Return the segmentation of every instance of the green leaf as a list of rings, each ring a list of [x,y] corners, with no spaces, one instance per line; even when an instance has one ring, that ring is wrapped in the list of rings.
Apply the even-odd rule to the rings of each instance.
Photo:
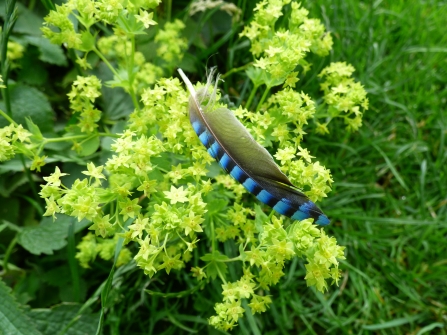
[[[203,256],[200,258],[201,260],[206,262],[215,261],[225,261],[229,259],[227,255],[222,254],[218,251],[214,251],[213,253],[208,253]]]
[[[94,136],[81,143],[82,151],[81,149],[80,155],[83,156],[88,156],[96,152],[99,147],[100,143],[99,137],[98,136]]]
[[[264,82],[263,72],[265,72],[260,68],[252,66],[248,67],[246,71],[245,71],[247,75],[256,87],[260,86],[265,83]]]
[[[264,223],[268,221],[268,216],[264,213],[262,209],[259,205],[255,204],[255,225],[257,232],[262,233],[263,231],[263,227]]]
[[[6,162],[2,162],[0,165],[0,175],[9,172],[16,172],[23,171],[24,168],[22,163],[18,157],[16,157]]]
[[[78,316],[81,305],[73,303],[64,303],[49,309],[45,309],[41,308],[32,310],[28,314],[34,321],[38,329],[44,334],[58,334],[73,335],[94,334],[98,317],[96,314],[84,313]]]
[[[58,250],[62,248],[67,244],[66,239],[70,222],[73,218],[63,215],[58,215],[58,219],[53,222],[51,217],[45,217],[39,225],[24,228],[18,235],[18,243],[27,250],[33,254],[39,255],[43,253],[52,255],[54,250]]]
[[[134,110],[134,106],[131,98],[129,94],[125,92],[123,88],[115,88],[103,87],[102,90],[103,98],[104,102],[104,106],[103,110],[108,119],[113,120],[117,120],[127,116]]]
[[[228,271],[227,266],[224,262],[229,259],[226,255],[222,254],[218,251],[213,251],[215,252],[206,254],[200,258],[202,261],[209,262],[207,265],[206,269],[206,273],[209,278],[215,279],[219,274],[223,276],[225,279],[225,276]]]
[[[81,45],[79,48],[79,50],[86,52],[93,50],[95,48],[96,40],[96,35],[92,35],[88,30],[86,30],[82,32],[81,37],[82,44]]]
[[[126,34],[133,35],[140,35],[145,34],[145,28],[142,22],[139,21],[138,22],[134,14],[128,13],[124,12],[126,11],[122,11],[118,16],[117,22],[119,26],[120,27],[121,27]]]
[[[224,280],[226,276],[225,276],[228,271],[228,267],[227,267],[226,263],[214,262],[209,263],[205,270],[208,277],[212,279],[216,279],[216,278],[219,274],[219,273],[223,276]]]
[[[0,278],[0,333],[3,334],[26,335],[40,335],[42,334],[38,331],[33,323],[21,309],[11,293],[11,289],[5,285],[5,284]]]
[[[12,116],[15,121],[20,124],[25,124],[25,119],[28,117],[32,119],[36,126],[40,127],[40,131],[44,132],[52,130],[54,122],[54,115],[50,104],[46,96],[41,92],[35,88],[20,84],[15,85],[10,85],[10,93]],[[3,118],[0,118],[0,127],[5,127],[8,123]],[[0,109],[5,110],[4,106],[4,102],[0,102]]]
[[[222,199],[214,199],[209,202],[208,203],[207,209],[208,209],[207,215],[212,216],[216,214],[221,213],[228,203],[228,200]]]
[[[43,140],[43,136],[38,126],[32,122],[31,118],[27,117],[25,119],[27,126],[28,129],[31,133],[34,140],[41,141]]]
[[[39,59],[44,62],[61,66],[67,66],[67,60],[65,56],[62,48],[58,45],[53,44],[47,39],[43,37],[33,36],[26,36],[25,39],[28,43],[37,47],[40,54]]]
[[[41,53],[37,47],[31,46],[26,49],[23,57],[20,60],[20,67],[18,70],[18,74],[17,81],[22,82],[28,84],[32,86],[44,86],[48,81],[48,73],[44,63],[40,61]]]

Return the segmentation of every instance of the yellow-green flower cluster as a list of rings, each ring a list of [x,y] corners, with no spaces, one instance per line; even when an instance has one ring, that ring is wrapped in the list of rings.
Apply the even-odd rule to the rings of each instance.
[[[187,47],[187,40],[180,35],[181,31],[185,28],[185,24],[179,20],[175,20],[172,22],[167,22],[162,30],[161,28],[154,39],[157,43],[157,55],[164,64],[164,68],[168,69],[169,73],[171,72],[173,68],[178,67],[180,62]]]
[[[112,239],[106,239],[98,238],[93,234],[89,233],[83,237],[81,242],[77,246],[78,252],[76,256],[81,266],[85,268],[89,268],[89,263],[93,262],[97,256],[105,260],[111,260],[114,256],[116,245],[118,238],[118,234]],[[123,247],[118,256],[116,264],[117,267],[126,264],[131,260],[132,256],[131,251],[127,248]]]
[[[16,42],[9,40],[7,46],[7,58],[10,63],[12,69],[13,68],[19,67],[19,63],[18,60],[22,58],[24,53],[25,49],[22,45]]]
[[[305,194],[314,202],[321,201],[331,190],[331,185],[333,182],[330,170],[321,165],[318,161],[312,162],[313,155],[312,157],[307,149],[298,146],[298,151],[292,146],[286,146],[284,149],[280,148],[274,156],[277,159],[281,162],[281,169],[286,173],[293,184],[302,189]],[[296,160],[296,156],[300,156],[300,159]]]
[[[22,152],[26,150],[25,144],[30,141],[31,133],[22,127],[22,125],[16,125],[11,123],[11,124],[7,126],[0,129],[0,162],[9,160],[14,157],[17,152]]]
[[[243,316],[244,310],[241,306],[241,298],[251,299],[249,306],[253,314],[264,312],[271,302],[270,297],[262,294],[265,290],[269,290],[272,285],[276,285],[283,276],[286,262],[296,256],[306,258],[306,265],[307,273],[305,278],[308,286],[314,286],[323,293],[328,287],[327,280],[331,278],[333,283],[338,283],[341,274],[338,268],[339,260],[344,259],[344,248],[337,245],[335,239],[327,236],[322,229],[318,229],[313,223],[311,219],[289,223],[284,221],[283,217],[278,218],[273,215],[270,220],[263,214],[249,210],[236,203],[227,213],[226,219],[217,219],[216,233],[219,240],[234,239],[239,245],[240,255],[235,259],[244,262],[244,274],[239,281],[232,283],[223,282],[223,303],[218,303],[215,307],[216,315],[209,318],[209,323],[219,329],[228,330],[237,325],[237,320]],[[203,268],[193,268],[192,271],[199,280],[205,279],[208,265]],[[255,220],[249,219],[252,215],[256,216]],[[221,262],[229,262],[226,258]]]
[[[253,314],[258,313],[265,312],[270,303],[272,302],[270,296],[263,296],[255,294],[254,290],[257,285],[254,280],[254,275],[250,273],[249,269],[244,269],[244,274],[241,279],[233,283],[226,283],[222,285],[222,289],[223,303],[217,303],[214,308],[216,312],[215,316],[210,317],[209,323],[218,329],[226,331],[233,329],[237,324],[238,319],[243,316],[245,311],[242,305],[242,299],[249,299],[250,303],[247,305],[250,307]]]
[[[250,39],[251,45],[251,51],[256,59],[253,65],[259,70],[250,70],[248,74],[256,86],[263,83],[270,87],[285,83],[286,86],[294,87],[298,80],[296,68],[300,63],[306,71],[307,64],[304,60],[307,53],[311,51],[320,56],[327,55],[332,46],[332,39],[329,33],[325,33],[325,29],[319,20],[307,18],[308,11],[300,7],[300,3],[292,2],[287,24],[276,30],[275,25],[277,21],[283,14],[283,7],[291,2],[290,0],[264,0],[257,4],[253,21],[245,27],[241,35]]]
[[[136,20],[142,21],[143,25],[148,23],[147,10],[157,7],[161,0],[101,0],[97,1],[93,0],[70,0],[59,6],[60,5],[56,5],[56,9],[51,11],[45,18],[45,22],[42,31],[47,38],[52,42],[56,44],[62,44],[66,43],[68,47],[80,50],[88,51],[90,42],[88,40],[91,36],[88,29],[95,24],[100,23],[114,25],[119,23],[119,19],[130,15]],[[85,28],[84,32],[76,29],[73,21],[70,16],[75,17],[80,24]],[[154,24],[150,21],[149,24]]]
[[[80,113],[78,125],[82,132],[91,133],[96,130],[98,126],[97,122],[101,119],[101,111],[94,106],[94,102],[101,94],[101,81],[94,75],[85,77],[80,76],[73,82],[71,91],[68,95],[70,102],[70,107],[75,113]]]
[[[366,96],[366,92],[363,86],[352,78],[352,74],[355,70],[353,66],[342,62],[332,63],[321,71],[319,77],[323,79],[321,85],[321,89],[324,93],[324,101],[328,106],[327,111],[328,115],[327,122],[316,129],[321,133],[327,132],[327,124],[333,119],[337,117],[343,118],[346,125],[347,130],[352,131],[356,131],[361,127],[363,112],[368,109],[368,99]]]

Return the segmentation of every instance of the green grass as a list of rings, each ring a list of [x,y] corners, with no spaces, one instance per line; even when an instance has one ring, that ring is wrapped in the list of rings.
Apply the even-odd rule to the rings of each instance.
[[[294,260],[288,266],[286,275],[271,293],[274,303],[265,314],[245,317],[233,334],[447,334],[447,152],[446,147],[447,121],[447,35],[444,30],[447,17],[447,3],[439,1],[392,1],[360,2],[352,0],[304,1],[313,18],[320,18],[334,36],[334,50],[326,59],[315,63],[315,67],[322,68],[331,61],[345,61],[354,65],[356,78],[361,81],[369,93],[370,109],[365,115],[364,124],[358,133],[348,134],[342,124],[332,128],[329,136],[306,135],[304,145],[333,173],[334,189],[320,205],[333,221],[326,231],[346,247],[346,261],[342,262],[343,276],[339,287],[333,286],[324,295],[306,287],[304,261]],[[196,285],[180,272],[160,276],[150,279],[131,265],[117,270],[113,287],[109,294],[110,305],[104,320],[107,334],[159,334],[220,333],[207,325],[206,317],[211,315],[214,303],[221,300],[219,282],[215,281],[205,290],[185,291],[180,298],[146,294],[145,289],[164,292],[187,290]],[[95,332],[99,307],[97,289],[105,281],[110,270],[110,263],[98,261],[93,270],[79,270],[73,262],[68,266],[67,259],[74,260],[74,243],[69,242],[68,248],[49,256],[33,256],[23,250],[14,250],[11,263],[21,264],[29,271],[23,272],[13,268],[5,280],[11,285],[18,300],[35,308],[50,307],[62,301],[74,301],[84,305],[84,313],[79,322],[88,334]],[[249,61],[247,48],[242,48],[236,32],[218,35],[207,50],[195,53],[192,47],[190,66],[198,71],[196,79],[200,79],[205,66],[219,65],[219,72],[224,73]],[[224,89],[236,103],[247,99],[249,92],[240,73],[225,78]],[[302,88],[317,98],[318,80],[301,81]],[[56,306],[55,311],[75,317],[80,305]],[[173,14],[183,18],[185,1],[173,3]],[[254,1],[238,1],[246,7],[244,19],[251,17]],[[2,243],[14,234],[2,232],[1,254],[7,253],[8,244]],[[40,310],[34,310],[30,315],[38,319]],[[233,246],[228,244],[224,252],[230,253]],[[188,283],[189,287],[177,286],[179,282]],[[194,38],[198,32],[189,32],[190,39]]]

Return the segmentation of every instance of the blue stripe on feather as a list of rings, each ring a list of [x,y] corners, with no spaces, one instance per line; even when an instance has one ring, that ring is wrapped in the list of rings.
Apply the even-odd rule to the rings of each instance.
[[[199,135],[205,131],[206,129],[204,125],[198,120],[195,120],[192,124],[193,128],[195,131],[197,135]]]
[[[299,221],[306,219],[310,217],[311,216],[307,213],[302,212],[302,211],[299,210],[295,212],[291,218],[295,220],[301,220]]]
[[[262,190],[256,197],[257,199],[266,204],[270,206],[270,207],[274,207],[277,202],[278,202],[273,195],[271,195],[268,191],[264,190]]]
[[[249,178],[247,178],[247,179],[243,184],[243,185],[249,192],[254,194],[254,192],[259,186],[255,183],[253,179]]]
[[[243,176],[245,176],[245,174],[237,165],[230,171],[230,175],[238,181],[240,182]]]
[[[222,150],[220,147],[220,146],[216,140],[208,149],[207,151],[213,158],[218,159],[218,157],[219,151],[223,151]]]
[[[224,154],[219,161],[223,168],[228,169],[228,167],[230,163],[231,162],[232,162],[231,158],[225,153]]]
[[[319,215],[318,220],[314,222],[320,225],[326,226],[327,225],[331,222],[330,221],[326,215],[323,214]]]
[[[204,146],[207,147],[208,147],[208,143],[210,135],[206,129],[205,131],[204,131],[199,135],[199,139]]]
[[[315,204],[311,201],[310,201],[303,203],[299,208],[299,210],[309,215],[310,215],[310,210],[316,209],[314,208],[316,207]]]
[[[295,211],[292,206],[289,205],[285,202],[281,200],[273,207],[274,210],[283,215],[290,216],[295,212]]]

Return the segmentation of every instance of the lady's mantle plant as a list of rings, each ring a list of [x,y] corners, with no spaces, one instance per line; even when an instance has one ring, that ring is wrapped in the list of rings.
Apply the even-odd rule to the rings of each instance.
[[[88,162],[83,179],[78,179],[69,187],[63,184],[64,173],[59,167],[48,177],[39,194],[47,203],[45,215],[56,218],[59,213],[91,221],[90,232],[82,238],[77,256],[82,266],[87,267],[97,257],[112,258],[117,238],[122,237],[128,247],[121,250],[118,266],[134,259],[139,268],[151,277],[162,271],[187,271],[203,285],[217,279],[222,282],[222,301],[215,305],[215,315],[209,318],[210,324],[222,330],[232,329],[248,307],[253,314],[265,312],[273,300],[267,291],[284,276],[285,263],[295,257],[306,259],[306,283],[324,293],[329,282],[337,284],[340,277],[337,259],[344,259],[343,248],[309,219],[298,222],[278,215],[263,208],[230,176],[213,172],[215,163],[194,133],[188,117],[188,94],[178,79],[169,77],[187,49],[187,41],[181,37],[184,24],[178,20],[167,22],[155,34],[158,58],[149,63],[137,47],[136,36],[154,29],[157,24],[153,11],[161,0],[101,0],[70,0],[53,10],[45,19],[43,33],[51,41],[73,50],[77,62],[85,74],[77,77],[68,96],[72,112],[76,115],[77,124],[69,126],[67,135],[58,139],[46,139],[30,120],[27,130],[13,122],[0,132],[0,160],[4,161],[21,152],[34,161],[31,168],[37,170],[45,163],[44,146],[51,141],[73,141],[73,149],[83,152],[86,141],[104,136],[115,137],[109,157],[104,164]],[[306,131],[329,132],[328,124],[335,118],[343,118],[348,130],[357,130],[368,101],[363,87],[351,78],[353,67],[344,63],[332,63],[320,73],[324,104],[317,106],[310,96],[299,90],[299,83],[312,68],[306,57],[310,52],[323,57],[331,51],[332,39],[319,20],[308,18],[308,12],[298,4],[289,0],[272,0],[258,2],[252,22],[244,28],[240,38],[249,38],[254,61],[243,67],[254,86],[245,104],[234,111],[258,141],[268,148],[295,185],[300,186],[312,201],[320,201],[330,192],[332,180],[330,171],[320,164],[301,143]],[[97,104],[103,85],[123,88],[132,98],[134,109],[126,121],[125,129],[119,134],[111,133],[102,119],[102,113]],[[113,75],[113,80],[103,83],[89,71],[102,62]],[[228,267],[232,267],[241,277],[235,281],[229,280]],[[237,247],[234,254],[222,253],[224,244]],[[199,266],[191,266],[193,257],[200,257]],[[108,27],[113,34],[104,34],[99,27]]]

